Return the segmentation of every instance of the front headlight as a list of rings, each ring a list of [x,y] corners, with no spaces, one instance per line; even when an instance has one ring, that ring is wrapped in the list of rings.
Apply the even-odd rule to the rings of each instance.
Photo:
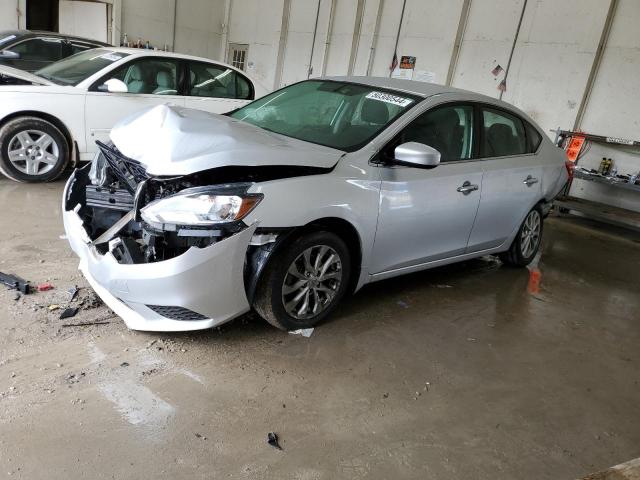
[[[262,200],[262,195],[239,192],[227,193],[216,189],[199,187],[184,190],[177,194],[153,202],[141,209],[141,216],[144,221],[152,225],[170,224],[175,225],[210,226],[237,221],[245,217]]]

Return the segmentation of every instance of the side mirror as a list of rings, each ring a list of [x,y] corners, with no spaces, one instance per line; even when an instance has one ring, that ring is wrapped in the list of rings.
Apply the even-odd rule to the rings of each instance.
[[[102,92],[117,93],[128,93],[128,88],[126,84],[122,81],[118,79],[113,78],[108,80],[102,85],[98,86],[98,90]]]
[[[394,151],[394,158],[397,163],[408,166],[418,168],[433,168],[439,165],[441,156],[440,152],[431,146],[416,142],[406,142],[396,147]]]
[[[20,53],[7,50],[4,50],[0,51],[0,59],[9,60],[15,60],[20,59]]]

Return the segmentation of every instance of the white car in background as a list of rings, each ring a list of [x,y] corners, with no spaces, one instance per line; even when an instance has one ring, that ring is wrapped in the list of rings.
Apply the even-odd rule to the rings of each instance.
[[[162,104],[200,109],[213,113],[224,113],[238,108],[268,92],[238,69],[226,64],[196,57],[158,51],[121,48],[99,48],[77,54],[50,65],[33,74],[0,65],[0,171],[13,180],[31,182],[42,182],[54,180],[62,173],[70,161],[90,161],[97,151],[96,140],[108,142],[110,129],[119,120],[139,110]]]

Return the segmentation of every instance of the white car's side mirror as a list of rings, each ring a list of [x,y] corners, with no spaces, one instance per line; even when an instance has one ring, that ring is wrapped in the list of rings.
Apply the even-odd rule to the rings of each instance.
[[[118,79],[113,78],[108,80],[103,84],[98,87],[99,92],[100,91],[112,93],[128,93],[128,88],[126,84],[122,81]]]
[[[421,168],[433,168],[439,165],[441,156],[440,152],[431,146],[416,142],[406,142],[396,147],[394,151],[394,158],[396,163],[412,167]]]

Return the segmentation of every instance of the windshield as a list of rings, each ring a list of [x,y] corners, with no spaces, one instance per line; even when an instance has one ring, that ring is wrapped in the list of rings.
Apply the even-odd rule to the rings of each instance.
[[[343,82],[311,80],[291,85],[253,102],[234,112],[230,116],[273,132],[306,141],[346,151],[353,151],[362,147],[405,112],[418,102],[419,98],[405,93],[389,91],[368,86]]]
[[[121,52],[116,52],[106,49],[91,49],[71,56],[47,66],[35,72],[35,74],[60,85],[69,85],[74,86],[106,67],[129,55]]]

